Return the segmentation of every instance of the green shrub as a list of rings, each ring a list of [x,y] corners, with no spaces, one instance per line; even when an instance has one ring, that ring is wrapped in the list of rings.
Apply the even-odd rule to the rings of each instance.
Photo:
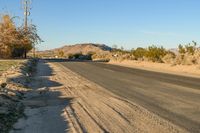
[[[197,49],[197,43],[195,41],[191,41],[193,42],[185,45],[181,45],[181,43],[178,48],[179,54],[184,54],[188,53],[189,54],[194,55],[194,54]]]
[[[141,59],[145,56],[146,56],[147,52],[148,51],[144,48],[139,47],[139,49],[138,47],[135,51],[134,48],[131,52],[131,53],[135,58],[136,60]]]
[[[185,45],[179,45],[178,50],[179,54],[177,55],[175,63],[177,64],[188,65],[198,64],[199,56],[198,51],[199,51],[197,47],[197,43],[195,41],[191,41],[193,42]]]
[[[186,52],[186,51],[183,45],[180,44],[178,47],[178,50],[179,54],[185,54]]]
[[[151,46],[150,45],[147,49],[147,52],[146,57],[150,60],[154,62],[162,62],[162,58],[167,54],[167,50],[166,52],[165,48],[161,47],[158,47],[154,45]]]
[[[72,59],[73,58],[73,54],[68,54],[68,59]]]
[[[82,53],[77,53],[73,55],[75,59],[79,59],[80,57],[81,55],[82,57]]]

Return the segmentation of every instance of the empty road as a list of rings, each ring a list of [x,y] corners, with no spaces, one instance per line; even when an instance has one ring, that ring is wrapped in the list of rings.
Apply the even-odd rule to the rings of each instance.
[[[200,79],[196,78],[186,77],[161,73],[142,70],[112,65],[102,63],[84,62],[58,62],[68,68],[79,74],[87,79],[96,83],[107,89],[117,95],[129,100],[142,106],[152,112],[164,118],[181,127],[186,129],[191,132],[197,133],[200,132]]]

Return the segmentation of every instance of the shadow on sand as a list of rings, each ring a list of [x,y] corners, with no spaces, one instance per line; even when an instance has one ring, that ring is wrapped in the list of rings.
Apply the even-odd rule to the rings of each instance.
[[[51,80],[49,77],[54,75],[53,72],[52,68],[44,61],[39,61],[39,62],[37,66],[37,71],[31,79],[31,81],[28,86],[29,86],[30,90],[27,92],[25,92],[25,98],[23,102],[26,107],[25,114],[27,117],[27,119],[21,118],[15,125],[15,130],[12,131],[12,133],[19,133],[32,132],[36,131],[38,133],[65,133],[69,130],[69,126],[64,114],[66,108],[71,105],[70,104],[73,99],[74,98],[68,97],[62,93],[64,88],[61,83],[56,82]],[[23,84],[24,77],[22,76],[21,76],[11,80],[14,82]]]

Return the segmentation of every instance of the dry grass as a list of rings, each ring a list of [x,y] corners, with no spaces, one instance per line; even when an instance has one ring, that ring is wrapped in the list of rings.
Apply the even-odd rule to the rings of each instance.
[[[2,73],[2,72],[7,70],[13,66],[15,67],[16,66],[20,64],[21,62],[22,64],[22,60],[0,60],[0,73]]]

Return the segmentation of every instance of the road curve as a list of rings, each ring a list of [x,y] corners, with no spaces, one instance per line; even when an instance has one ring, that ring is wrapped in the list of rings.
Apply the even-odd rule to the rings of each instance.
[[[98,84],[119,96],[123,97],[140,105],[152,112],[156,114],[189,131],[196,133],[200,132],[200,79],[196,78],[186,77],[149,71],[124,67],[106,64],[102,63],[86,62],[59,62],[64,66],[70,69],[91,81],[92,81]]]

